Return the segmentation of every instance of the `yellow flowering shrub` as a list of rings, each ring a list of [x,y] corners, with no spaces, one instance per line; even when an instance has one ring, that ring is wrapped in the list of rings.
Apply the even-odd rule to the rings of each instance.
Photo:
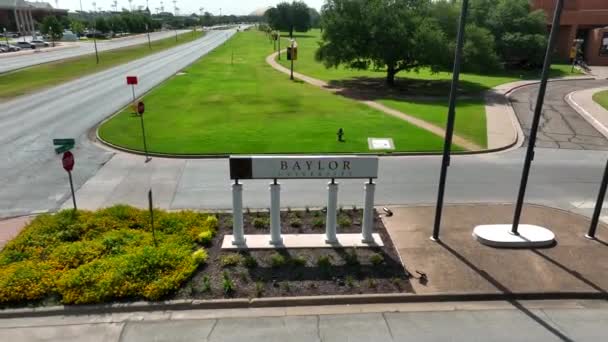
[[[158,247],[154,246],[148,211],[120,205],[94,212],[80,211],[75,214],[70,210],[60,212],[54,215],[41,215],[33,221],[12,241],[0,253],[0,303],[22,303],[56,295],[66,304],[100,303],[120,299],[142,299],[157,300],[177,290],[196,270],[198,266],[207,260],[207,252],[198,245],[200,234],[214,235],[217,227],[217,217],[191,211],[177,212],[155,211],[155,224]]]

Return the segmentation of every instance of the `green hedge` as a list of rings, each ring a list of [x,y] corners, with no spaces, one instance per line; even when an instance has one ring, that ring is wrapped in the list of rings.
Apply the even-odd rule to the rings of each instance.
[[[120,299],[140,299],[157,300],[178,289],[207,258],[206,251],[201,247],[200,242],[208,243],[208,237],[214,235],[217,227],[217,217],[191,211],[173,212],[155,211],[155,221],[157,246],[155,246],[147,211],[120,205],[94,212],[65,210],[53,215],[41,215],[33,221],[12,241],[0,253],[0,304],[19,304],[57,296],[66,304],[100,303]],[[201,235],[207,238],[201,241]]]

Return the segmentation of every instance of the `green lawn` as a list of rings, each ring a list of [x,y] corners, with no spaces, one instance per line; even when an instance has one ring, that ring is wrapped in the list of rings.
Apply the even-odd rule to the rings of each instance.
[[[152,49],[148,49],[148,43],[99,53],[100,64],[96,64],[96,58],[94,54],[77,57],[44,64],[20,70],[10,73],[0,74],[0,101],[14,97],[32,93],[43,88],[54,86],[80,77],[98,72],[164,50],[189,42],[202,37],[202,32],[178,34],[178,41],[173,37],[151,42]]]
[[[602,91],[597,93],[593,95],[593,100],[608,110],[608,90],[604,91]]]
[[[310,32],[293,35],[298,43],[298,59],[295,63],[295,71],[320,79],[339,87],[354,87],[369,88],[370,84],[380,89],[377,93],[372,95],[374,99],[388,106],[445,128],[448,108],[447,102],[452,74],[448,72],[433,73],[428,69],[422,69],[418,71],[400,72],[397,76],[397,89],[386,89],[383,85],[385,74],[384,70],[356,70],[343,67],[333,68],[327,68],[320,62],[315,61],[314,56],[320,37],[320,30],[311,30]],[[455,133],[482,146],[486,146],[487,140],[485,110],[482,92],[498,85],[524,79],[533,79],[539,77],[539,71],[513,71],[486,75],[467,73],[461,73],[459,87],[461,93],[466,94],[469,98],[465,100],[458,100]],[[552,66],[552,77],[570,75],[570,65],[557,64]],[[412,100],[411,96],[426,96],[437,97],[437,99]],[[289,67],[290,63],[283,54],[281,61],[282,65]],[[287,38],[283,38],[281,48],[287,47]],[[281,33],[286,37],[288,33]]]
[[[321,153],[368,152],[367,137],[393,137],[397,151],[441,151],[443,139],[398,119],[384,114],[354,101],[302,83],[289,81],[285,75],[274,70],[265,62],[265,57],[272,52],[272,47],[263,33],[255,31],[240,32],[227,43],[185,70],[186,74],[174,77],[154,90],[145,97],[146,108],[145,121],[149,148],[152,152],[186,154],[289,153]],[[130,109],[126,109],[100,127],[99,132],[103,139],[117,145],[139,150],[143,149],[142,145],[139,118],[132,115]],[[335,135],[339,127],[344,129],[346,142],[338,143]],[[230,63],[234,52],[234,64]]]

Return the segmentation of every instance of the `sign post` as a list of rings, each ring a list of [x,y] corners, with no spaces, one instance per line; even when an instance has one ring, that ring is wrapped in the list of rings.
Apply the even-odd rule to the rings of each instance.
[[[62,160],[62,164],[64,169],[68,174],[72,197],[73,201],[74,211],[77,211],[77,207],[74,190],[72,177],[71,172],[73,170],[74,164],[75,163],[73,154],[69,151],[66,151],[63,155]]]
[[[151,49],[151,44],[150,35],[149,28],[148,24],[145,25],[147,33],[147,37],[148,41],[149,49]]]
[[[142,136],[143,140],[144,150],[146,158],[146,163],[150,160],[147,147],[145,130],[144,121],[144,117],[143,115],[145,111],[145,106],[144,104],[141,100],[137,105],[137,112],[140,118],[141,127],[142,131]]]
[[[157,246],[157,242],[155,234],[154,220],[153,205],[152,189],[149,189],[148,196],[149,207],[150,221],[151,228],[153,236],[153,241],[156,248]]]

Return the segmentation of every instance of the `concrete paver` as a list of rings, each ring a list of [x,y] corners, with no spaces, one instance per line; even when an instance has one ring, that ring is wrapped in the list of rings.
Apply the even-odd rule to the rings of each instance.
[[[24,216],[20,217],[3,220],[0,220],[0,250],[11,240],[16,237],[19,233],[34,217],[28,216]]]
[[[72,341],[77,342],[85,341],[90,342],[110,342],[119,341],[119,337],[125,323],[107,323],[105,324],[64,325],[59,328],[52,326],[17,328],[0,329],[0,341],[21,341],[26,342],[59,341],[68,342]]]
[[[589,220],[581,216],[560,210],[537,206],[525,206],[521,223],[538,225],[551,229],[556,235],[557,245],[551,248],[539,249],[501,249],[482,245],[471,237],[474,225],[508,223],[512,221],[513,205],[448,205],[444,210],[440,237],[441,243],[430,241],[434,219],[435,206],[403,207],[392,208],[394,215],[383,220],[406,268],[415,275],[416,269],[427,274],[427,281],[411,281],[415,293],[515,293],[538,292],[577,292],[604,293],[608,288],[608,265],[602,261],[608,258],[607,240],[608,236],[606,225],[600,225],[597,242],[583,238],[588,228]]]
[[[179,320],[177,321],[157,321],[135,322],[129,322],[125,325],[124,330],[121,335],[121,341],[138,342],[146,342],[153,341],[158,342],[205,341],[209,341],[207,339],[217,322],[214,320]]]

